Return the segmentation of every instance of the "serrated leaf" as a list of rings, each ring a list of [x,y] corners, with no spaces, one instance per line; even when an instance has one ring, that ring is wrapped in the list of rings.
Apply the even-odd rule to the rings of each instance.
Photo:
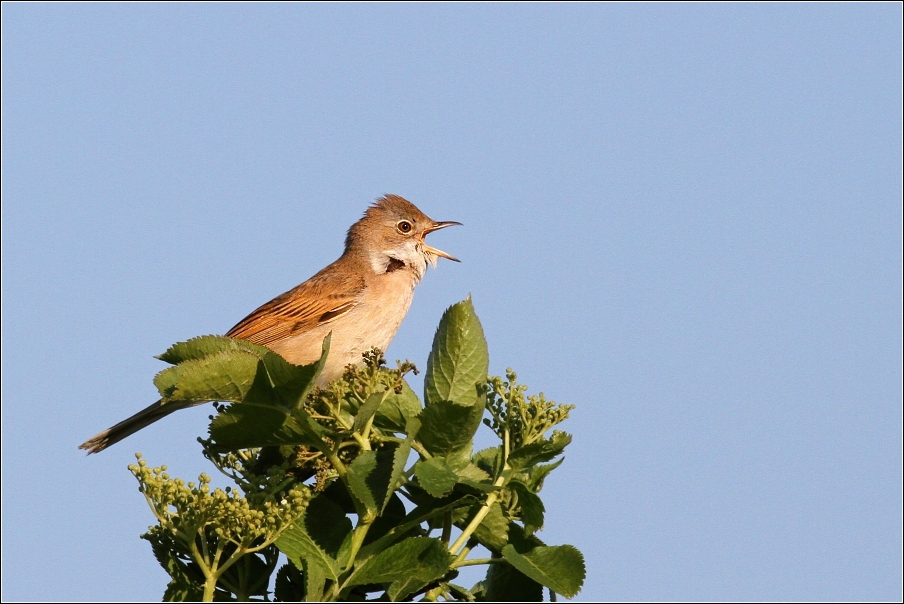
[[[380,406],[389,395],[390,391],[372,393],[367,399],[363,405],[361,405],[356,414],[352,428],[352,431],[359,432],[367,425],[367,423],[374,415]]]
[[[499,503],[494,503],[487,514],[472,534],[483,546],[492,551],[498,552],[508,543],[509,521],[505,516]],[[476,503],[463,519],[454,523],[461,528],[465,528],[482,506]]]
[[[470,457],[471,442],[479,426],[485,407],[485,397],[482,397],[480,402],[468,407],[461,406],[448,401],[441,401],[426,407],[419,417],[422,424],[418,439],[432,455],[448,457],[451,465],[466,465]],[[454,464],[451,458],[457,458]]]
[[[428,582],[444,575],[452,561],[452,557],[439,539],[424,537],[413,537],[396,544],[367,559],[348,579],[347,586],[380,583],[388,583],[412,577]]]
[[[322,369],[328,353],[330,336],[324,340],[321,358],[315,363],[308,365],[293,365],[274,352],[258,346],[228,338],[216,338],[208,336],[200,339],[205,345],[191,351],[199,355],[202,351],[216,349],[210,342],[215,342],[223,350],[216,350],[202,357],[192,358],[184,349],[162,355],[170,360],[185,357],[179,364],[157,374],[154,380],[164,402],[207,401],[239,402],[295,408],[301,408],[303,401]]]
[[[534,466],[531,470],[529,476],[528,485],[531,490],[536,493],[542,490],[544,481],[548,474],[561,465],[564,460],[564,457],[553,463]]]
[[[472,406],[479,402],[480,396],[478,386],[486,381],[488,369],[488,350],[482,327],[474,311],[470,296],[465,300],[451,306],[444,312],[435,334],[425,373],[425,404],[426,408],[442,401],[448,401],[461,406]]]
[[[382,450],[380,451],[363,451],[348,467],[348,484],[353,495],[371,512],[379,513],[387,497],[388,486],[393,472],[393,451]]]
[[[452,469],[443,457],[434,457],[430,459],[419,461],[414,468],[420,486],[432,496],[438,498],[444,497],[450,492],[458,480],[458,476]]]
[[[208,401],[239,402],[300,408],[322,369],[329,351],[330,335],[324,339],[320,360],[309,365],[293,365],[271,350],[229,338],[215,340],[223,348],[199,358],[187,358],[174,367],[162,371],[153,379],[165,404],[171,401]],[[175,353],[164,354],[170,360],[180,357]],[[205,350],[216,348],[208,345],[201,348]],[[203,340],[209,343],[211,336]]]
[[[375,542],[395,528],[402,522],[406,515],[405,505],[400,497],[397,493],[389,493],[386,505],[380,513],[372,525],[364,541],[365,545]]]
[[[411,445],[417,434],[420,428],[420,420],[416,417],[412,417],[407,420],[406,434],[406,438],[395,450],[393,454],[393,463],[392,470],[386,496],[383,502],[381,513],[385,510],[390,500],[392,495],[405,481],[405,468],[411,449]]]
[[[492,602],[527,602],[534,601],[543,602],[543,589],[541,585],[509,564],[498,563],[489,565],[486,578],[482,583],[484,594],[482,600]]]
[[[203,576],[195,562],[186,563],[179,559],[176,553],[166,548],[167,546],[152,541],[152,549],[156,558],[171,577],[164,594],[163,601],[172,602],[193,601],[203,596]]]
[[[203,584],[205,580],[202,572],[183,543],[174,539],[171,535],[160,532],[149,532],[141,536],[150,542],[154,556],[171,578],[163,597],[163,601],[190,601],[199,599],[203,593]]]
[[[519,554],[513,545],[506,545],[502,550],[503,557],[514,567],[525,575],[567,598],[572,598],[579,592],[583,584],[586,574],[583,556],[577,549],[570,545],[554,546],[538,546]]]
[[[491,476],[486,472],[473,463],[470,463],[462,468],[454,470],[460,479],[478,482],[491,480]]]
[[[508,544],[513,546],[517,552],[523,553],[537,546],[543,546],[547,545],[534,534],[528,534],[522,526],[514,522],[509,522]]]
[[[174,365],[190,360],[200,359],[217,352],[236,350],[243,350],[262,355],[270,350],[265,347],[254,344],[248,341],[224,336],[206,335],[192,338],[186,341],[175,343],[163,353],[155,358]]]
[[[227,589],[225,585],[244,585],[245,593],[250,596],[262,596],[268,593],[270,577],[272,570],[259,555],[251,554],[246,554],[241,559],[240,563],[232,565],[220,576],[219,588]]]
[[[398,433],[406,432],[408,420],[419,415],[423,408],[417,396],[403,379],[401,393],[397,394],[393,391],[389,393],[386,399],[376,412],[374,425],[382,429]]]
[[[500,490],[501,488],[493,484],[491,476],[486,472],[473,463],[470,463],[462,468],[456,469],[455,471],[459,478],[458,484],[465,486],[480,492],[487,493]]]
[[[569,434],[558,431],[554,431],[550,439],[542,439],[534,443],[520,447],[511,452],[508,459],[508,464],[517,470],[526,468],[544,462],[548,461],[561,454],[565,447],[571,442],[572,438]]]
[[[310,602],[322,602],[324,599],[323,595],[326,578],[325,570],[322,566],[305,561],[304,573],[305,583],[305,601]]]
[[[283,407],[245,403],[232,405],[218,414],[211,422],[209,430],[212,438],[215,442],[214,450],[235,450],[244,448],[303,444],[322,450],[327,447],[321,437],[328,432],[303,410],[289,410]]]
[[[501,446],[496,446],[479,451],[472,456],[472,463],[482,470],[486,472],[491,476],[496,476],[500,469]]]
[[[475,493],[489,493],[503,489],[489,482],[480,482],[467,479],[460,479],[456,486],[456,490],[460,488],[466,492],[468,488]]]
[[[285,554],[297,567],[306,568],[305,564],[319,567],[327,577],[333,580],[337,580],[341,570],[337,561],[317,545],[306,531],[302,518],[283,532],[275,542],[278,549]]]
[[[426,580],[416,576],[411,576],[399,579],[391,583],[386,593],[390,601],[401,601],[409,595],[421,589],[440,576],[445,573],[443,572],[438,575]]]
[[[201,601],[203,594],[203,588],[199,586],[179,580],[173,579],[168,584],[162,598],[162,602],[184,602]]]
[[[544,519],[545,507],[540,497],[530,490],[527,486],[520,482],[514,480],[508,483],[508,488],[512,490],[517,496],[517,503],[520,508],[521,512],[520,516],[527,532],[531,533],[542,528],[544,523]]]
[[[358,556],[358,560],[364,560],[382,551],[410,531],[424,522],[439,516],[448,511],[453,511],[470,507],[476,500],[474,496],[454,492],[448,496],[439,500],[428,496],[425,492],[418,489],[425,501],[418,501],[418,506],[410,512],[389,532],[375,541],[361,548]]]
[[[309,502],[301,521],[306,532],[317,545],[331,557],[338,558],[338,552],[345,538],[352,530],[352,523],[341,506],[331,499],[324,493],[320,493]]]
[[[476,599],[474,593],[467,589],[462,586],[457,585],[452,583],[446,583],[449,590],[458,600],[462,600],[470,602],[474,602]]]
[[[340,480],[333,480],[321,494],[328,498],[334,503],[346,514],[353,514],[358,512],[354,501],[345,484]]]
[[[351,546],[354,534],[353,532],[349,532],[341,544],[336,558],[341,568],[347,568],[349,564],[351,555]]]
[[[274,600],[284,602],[297,602],[305,600],[304,576],[298,568],[290,562],[283,565],[277,572],[274,587]]]
[[[260,359],[256,354],[242,350],[227,350],[217,352],[200,359],[192,359],[158,373],[153,380],[162,398],[166,401],[216,401],[239,402],[243,401],[258,378]]]

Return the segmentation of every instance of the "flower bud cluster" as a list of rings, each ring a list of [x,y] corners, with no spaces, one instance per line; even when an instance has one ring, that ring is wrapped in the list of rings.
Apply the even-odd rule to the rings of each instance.
[[[160,529],[189,546],[199,534],[206,535],[210,530],[220,539],[232,542],[241,548],[250,547],[252,543],[270,543],[286,528],[294,523],[303,513],[311,496],[310,489],[302,484],[295,484],[289,489],[276,489],[275,474],[266,476],[260,483],[261,489],[244,496],[235,490],[210,489],[210,476],[201,473],[198,483],[184,481],[178,478],[170,478],[164,466],[150,468],[139,453],[137,464],[130,465],[129,469],[139,482],[139,489],[144,494],[159,522]]]
[[[342,378],[331,383],[328,389],[313,392],[308,401],[308,406],[316,412],[337,415],[337,410],[341,410],[352,416],[371,394],[391,389],[400,394],[404,375],[410,372],[418,374],[416,366],[408,361],[397,361],[397,369],[386,369],[386,361],[381,349],[373,348],[363,354],[364,365],[350,365],[346,367]]]
[[[567,419],[574,405],[562,405],[546,399],[544,394],[525,396],[526,386],[517,384],[517,375],[510,367],[506,372],[506,381],[497,376],[488,378],[487,408],[491,416],[483,422],[496,432],[500,439],[504,439],[504,433],[508,431],[511,449],[539,441],[547,431]]]

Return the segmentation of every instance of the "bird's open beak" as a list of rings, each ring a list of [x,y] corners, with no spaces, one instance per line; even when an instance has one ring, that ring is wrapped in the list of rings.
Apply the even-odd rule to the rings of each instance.
[[[461,262],[457,258],[445,252],[430,246],[425,243],[423,245],[423,251],[430,255],[446,258],[456,262]],[[424,236],[431,232],[454,225],[461,225],[461,223],[453,221],[445,221],[443,222],[435,222],[424,231]]]

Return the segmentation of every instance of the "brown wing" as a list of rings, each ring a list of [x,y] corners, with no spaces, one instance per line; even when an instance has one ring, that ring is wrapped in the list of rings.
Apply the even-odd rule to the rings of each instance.
[[[331,265],[307,281],[261,306],[232,328],[226,335],[250,341],[264,346],[298,334],[324,323],[333,320],[352,309],[356,304],[364,285],[363,277],[343,271],[335,271]]]

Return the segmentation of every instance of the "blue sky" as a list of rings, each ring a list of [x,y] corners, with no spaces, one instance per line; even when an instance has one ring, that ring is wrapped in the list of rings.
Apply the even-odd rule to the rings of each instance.
[[[160,598],[167,579],[140,535],[152,520],[127,466],[136,450],[186,479],[208,470],[194,437],[205,433],[209,407],[177,414],[89,459],[75,447],[88,437],[155,400],[156,355],[176,340],[225,331],[257,306],[307,278],[340,255],[345,231],[373,199],[387,192],[404,195],[434,219],[465,223],[431,236],[431,243],[463,259],[428,273],[387,356],[424,364],[441,311],[470,293],[487,335],[493,374],[512,366],[531,390],[577,407],[565,428],[575,435],[564,464],[546,483],[546,542],[574,544],[585,554],[589,572],[581,600],[901,600],[902,553],[902,14],[900,4],[627,5],[2,4],[2,596],[4,600],[150,600]]]

